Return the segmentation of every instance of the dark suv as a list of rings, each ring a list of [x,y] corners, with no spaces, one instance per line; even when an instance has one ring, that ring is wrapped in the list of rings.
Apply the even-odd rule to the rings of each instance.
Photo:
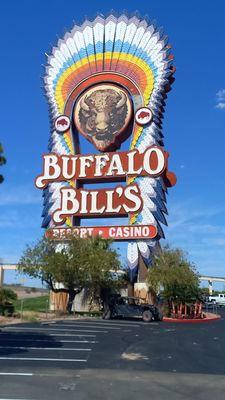
[[[163,319],[163,315],[156,306],[149,304],[142,304],[140,299],[136,297],[123,297],[119,295],[110,297],[108,303],[104,305],[104,311],[102,317],[104,319],[108,319],[116,317],[142,317],[143,321],[148,322],[152,321],[152,320],[156,321],[160,321]]]

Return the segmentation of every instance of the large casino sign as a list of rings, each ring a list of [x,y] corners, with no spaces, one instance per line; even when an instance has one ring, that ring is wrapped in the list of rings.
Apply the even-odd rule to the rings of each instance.
[[[160,240],[164,235],[161,225],[166,223],[166,189],[176,184],[176,177],[168,168],[169,153],[164,150],[162,127],[162,120],[166,96],[174,79],[171,50],[166,38],[152,25],[135,17],[129,19],[124,14],[117,18],[111,15],[106,18],[98,17],[93,21],[85,21],[82,26],[76,26],[61,39],[48,57],[48,63],[44,80],[46,92],[50,107],[51,123],[51,132],[48,154],[44,154],[42,171],[35,181],[37,188],[42,189],[44,198],[43,223],[48,238],[64,241],[73,235],[82,237],[97,235],[102,237],[128,241],[128,264],[131,270],[137,268],[140,255],[148,264]],[[106,225],[100,221],[113,217],[125,217],[124,225]],[[83,226],[82,219],[99,218],[99,225]],[[85,141],[92,150],[91,154],[80,147]]]

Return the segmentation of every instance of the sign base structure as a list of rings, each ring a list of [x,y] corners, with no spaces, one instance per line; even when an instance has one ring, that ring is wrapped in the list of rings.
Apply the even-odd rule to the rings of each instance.
[[[145,303],[150,303],[151,301],[151,299],[149,297],[149,290],[148,285],[144,282],[138,282],[134,284],[134,296],[139,298]]]
[[[166,199],[167,189],[176,184],[176,175],[169,170],[169,154],[164,148],[164,138],[162,126],[166,98],[174,79],[173,57],[167,36],[152,23],[138,16],[127,17],[124,13],[117,17],[112,13],[106,17],[99,15],[93,20],[85,20],[80,26],[76,25],[61,38],[48,56],[44,79],[44,85],[49,105],[51,130],[48,154],[44,154],[42,171],[35,182],[37,188],[43,190],[43,226],[49,239],[64,241],[76,236],[83,238],[94,235],[118,241],[127,241],[127,263],[130,273],[130,281],[141,281],[146,278],[147,266],[151,265],[156,250],[159,246],[159,242],[164,236],[162,225],[166,225]],[[125,226],[105,225],[106,218],[128,218]],[[104,222],[94,222],[102,226],[81,226],[83,222],[94,218]]]
[[[157,228],[153,225],[129,225],[127,226],[97,226],[83,227],[61,228],[56,227],[48,229],[45,233],[45,236],[50,239],[62,241],[71,239],[71,237],[76,237],[85,238],[89,236],[99,236],[105,239],[119,240],[122,241],[142,239],[152,239],[156,237],[157,233]]]

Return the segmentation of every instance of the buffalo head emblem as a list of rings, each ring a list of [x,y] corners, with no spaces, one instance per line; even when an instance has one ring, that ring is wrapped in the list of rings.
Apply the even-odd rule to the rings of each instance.
[[[108,151],[116,149],[121,143],[120,136],[127,126],[131,116],[131,103],[128,96],[125,91],[118,87],[111,85],[98,85],[97,87],[89,89],[86,93],[84,93],[78,101],[75,112],[75,123],[78,129],[87,139],[93,143],[98,150],[103,151]]]

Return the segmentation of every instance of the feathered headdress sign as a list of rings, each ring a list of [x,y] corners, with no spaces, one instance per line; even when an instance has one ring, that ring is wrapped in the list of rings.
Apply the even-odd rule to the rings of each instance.
[[[46,93],[50,107],[51,125],[51,134],[49,144],[50,153],[43,156],[43,172],[36,180],[36,186],[44,190],[43,228],[47,228],[47,236],[63,241],[71,234],[83,236],[96,234],[118,240],[128,240],[128,264],[131,271],[137,270],[140,254],[148,265],[151,261],[151,256],[164,234],[161,225],[166,223],[165,215],[167,211],[165,204],[167,187],[174,185],[176,181],[175,175],[168,171],[168,154],[163,148],[162,120],[166,96],[174,79],[173,57],[167,38],[152,24],[140,18],[123,15],[117,18],[112,14],[106,18],[99,16],[93,21],[86,20],[80,27],[76,25],[60,40],[49,56],[44,80]],[[91,217],[114,217],[128,217],[129,224],[122,226],[108,226],[80,227],[80,219]],[[93,145],[93,154],[81,155],[80,142],[81,135]],[[96,183],[96,189],[84,189],[86,183]],[[127,151],[118,151],[123,142],[127,144]],[[105,188],[97,189],[98,182],[105,182]],[[107,182],[117,182],[114,187],[107,187]]]

